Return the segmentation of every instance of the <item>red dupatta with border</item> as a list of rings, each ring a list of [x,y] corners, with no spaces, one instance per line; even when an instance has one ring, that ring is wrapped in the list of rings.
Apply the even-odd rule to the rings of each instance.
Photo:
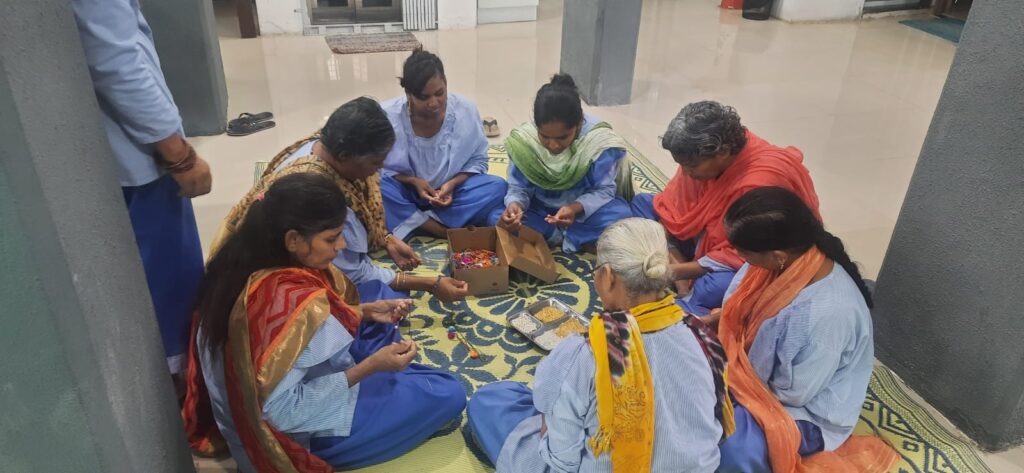
[[[346,301],[358,303],[358,296],[353,285],[335,267],[327,271],[292,268],[259,271],[251,276],[230,315],[228,337],[224,347],[225,384],[233,422],[250,461],[259,473],[333,473],[333,467],[314,455],[287,435],[276,430],[262,418],[262,405],[291,368],[321,325],[330,317],[334,317],[354,336],[361,319]],[[189,349],[187,392],[182,414],[190,444],[200,454],[212,454],[224,446],[215,422],[198,355],[196,340],[197,324],[193,323],[193,331]]]

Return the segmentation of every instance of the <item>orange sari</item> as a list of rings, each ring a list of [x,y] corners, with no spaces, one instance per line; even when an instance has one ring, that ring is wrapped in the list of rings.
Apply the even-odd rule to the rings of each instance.
[[[803,154],[795,147],[779,148],[747,131],[747,143],[724,173],[713,181],[700,181],[687,177],[680,169],[668,184],[665,190],[654,197],[654,208],[663,225],[672,235],[681,240],[689,240],[703,234],[695,254],[695,260],[707,256],[734,269],[738,269],[745,263],[728,241],[724,225],[724,216],[730,205],[745,193],[758,187],[775,186],[782,187],[796,193],[821,220],[818,211],[819,203],[809,172],[802,164]]]
[[[758,376],[747,354],[762,324],[776,315],[794,299],[810,282],[826,261],[824,255],[816,248],[812,248],[781,274],[766,269],[751,266],[736,292],[725,304],[719,328],[719,337],[726,351],[729,368],[728,388],[731,395],[750,412],[765,433],[771,467],[774,473],[805,472],[853,473],[858,472],[880,473],[887,472],[899,458],[898,454],[879,438],[872,436],[853,436],[834,452],[821,452],[802,458],[797,454],[802,440],[796,423],[764,382]]]
[[[359,304],[354,286],[333,265],[329,272],[295,268],[260,271],[252,275],[230,314],[228,337],[224,347],[224,368],[228,402],[237,433],[252,464],[261,473],[332,473],[334,468],[262,419],[262,405],[292,367],[316,332],[327,319],[333,316],[354,336],[360,322],[359,316],[347,303]],[[188,439],[193,449],[202,454],[212,454],[225,447],[213,415],[197,351],[195,322],[189,352],[186,399],[182,412]]]

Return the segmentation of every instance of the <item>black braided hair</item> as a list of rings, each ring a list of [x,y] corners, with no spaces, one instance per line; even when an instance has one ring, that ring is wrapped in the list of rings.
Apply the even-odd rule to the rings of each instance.
[[[854,281],[862,294],[868,307],[873,307],[873,300],[856,264],[850,259],[841,240],[827,231],[800,197],[788,190],[780,187],[761,187],[748,192],[735,201],[727,211],[725,219],[728,240],[736,248],[751,252],[784,251],[803,253],[814,245],[827,257],[842,267]]]

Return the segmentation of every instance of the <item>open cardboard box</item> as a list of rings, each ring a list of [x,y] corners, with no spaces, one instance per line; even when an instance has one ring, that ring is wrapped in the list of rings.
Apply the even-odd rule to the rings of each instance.
[[[523,226],[515,236],[501,227],[472,227],[448,230],[449,262],[453,253],[471,249],[483,249],[493,251],[497,254],[498,264],[489,268],[457,269],[451,264],[452,277],[469,283],[469,295],[479,296],[504,293],[508,291],[509,274],[510,268],[520,270],[547,283],[551,283],[558,279],[559,273],[556,264],[543,236],[534,230]]]

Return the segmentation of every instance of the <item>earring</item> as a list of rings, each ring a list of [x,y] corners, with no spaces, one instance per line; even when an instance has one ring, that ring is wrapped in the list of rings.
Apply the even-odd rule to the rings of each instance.
[[[785,261],[780,261],[779,266],[779,272],[783,272],[785,268]]]

